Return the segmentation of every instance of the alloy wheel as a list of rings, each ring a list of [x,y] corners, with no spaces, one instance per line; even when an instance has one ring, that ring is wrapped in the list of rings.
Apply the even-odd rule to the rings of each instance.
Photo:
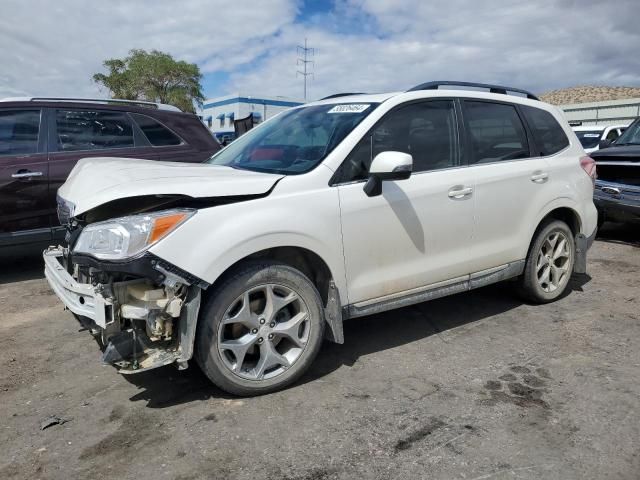
[[[538,282],[543,291],[548,293],[552,292],[561,287],[567,282],[571,272],[569,270],[571,265],[570,256],[572,255],[570,241],[564,233],[557,231],[553,231],[547,237],[542,244],[539,251],[536,266],[536,273]]]
[[[310,327],[309,311],[305,303],[297,293],[289,287],[279,284],[265,284],[248,289],[231,303],[220,322],[217,347],[224,364],[229,370],[239,377],[250,380],[261,380],[273,378],[285,372],[299,359],[305,348],[309,339]]]

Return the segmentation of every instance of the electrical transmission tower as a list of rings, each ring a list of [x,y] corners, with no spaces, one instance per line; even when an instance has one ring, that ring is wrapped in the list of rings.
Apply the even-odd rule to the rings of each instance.
[[[309,59],[314,57],[315,49],[311,48],[307,46],[307,39],[305,38],[304,46],[297,46],[297,67],[302,66],[302,71],[297,69],[296,76],[301,75],[303,76],[304,84],[304,99],[306,102],[307,94],[307,77],[314,75],[312,71],[308,71],[308,66],[313,67],[314,65],[314,61]]]

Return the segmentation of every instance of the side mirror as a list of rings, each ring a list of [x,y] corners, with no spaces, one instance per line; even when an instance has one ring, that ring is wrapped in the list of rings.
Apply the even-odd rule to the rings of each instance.
[[[369,177],[363,189],[366,195],[370,197],[377,196],[382,194],[382,181],[404,180],[409,178],[412,172],[412,167],[413,161],[411,155],[402,152],[392,151],[386,151],[378,154],[372,161],[369,172]]]
[[[604,139],[599,142],[599,149],[602,149],[610,147],[613,142],[610,140]]]

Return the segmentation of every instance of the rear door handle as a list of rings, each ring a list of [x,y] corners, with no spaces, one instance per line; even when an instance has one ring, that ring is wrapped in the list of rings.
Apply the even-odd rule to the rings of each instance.
[[[451,188],[448,193],[449,198],[456,199],[462,199],[469,196],[473,193],[473,188],[469,187],[457,186]]]
[[[544,172],[534,172],[531,177],[531,181],[532,181],[536,183],[544,183],[548,178],[548,173]]]
[[[35,177],[39,177],[43,175],[43,172],[37,171],[19,170],[19,171],[11,175],[11,177],[17,179],[21,179]]]

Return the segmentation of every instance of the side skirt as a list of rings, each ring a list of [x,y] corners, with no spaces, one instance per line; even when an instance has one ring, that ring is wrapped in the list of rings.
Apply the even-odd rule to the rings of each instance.
[[[468,275],[453,282],[441,282],[435,286],[431,285],[417,291],[415,289],[401,294],[394,294],[392,298],[385,298],[348,305],[343,308],[343,319],[370,315],[427,301],[478,288],[512,278],[519,276],[524,272],[525,260],[523,259],[501,266]]]

